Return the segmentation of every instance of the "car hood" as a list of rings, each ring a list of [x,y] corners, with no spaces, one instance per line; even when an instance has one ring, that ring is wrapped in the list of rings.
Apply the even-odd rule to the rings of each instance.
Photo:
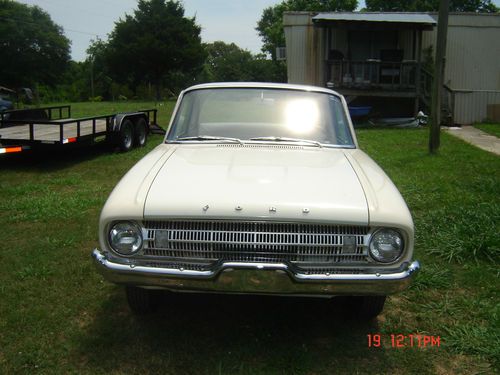
[[[272,218],[285,221],[308,220],[353,224],[368,225],[368,210],[366,198],[358,177],[343,151],[339,149],[276,145],[251,145],[220,144],[216,145],[182,145],[176,147],[158,171],[148,191],[144,206],[144,219],[172,218],[231,219],[251,220]]]

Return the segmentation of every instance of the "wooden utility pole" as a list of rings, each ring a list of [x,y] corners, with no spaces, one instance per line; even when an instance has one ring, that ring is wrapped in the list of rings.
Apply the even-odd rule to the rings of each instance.
[[[441,0],[440,2],[438,23],[437,28],[437,33],[436,52],[434,77],[431,104],[431,122],[429,142],[429,152],[432,154],[436,153],[440,145],[440,132],[441,110],[441,95],[444,81],[445,59],[448,23],[449,5],[449,0]]]
[[[93,102],[95,96],[94,87],[94,57],[95,56],[91,55],[90,60],[90,70],[91,88],[91,96]]]

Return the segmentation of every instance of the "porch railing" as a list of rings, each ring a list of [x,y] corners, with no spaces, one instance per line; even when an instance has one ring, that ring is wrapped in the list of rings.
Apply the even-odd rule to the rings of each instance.
[[[417,85],[418,70],[420,69],[420,64],[414,60],[405,60],[397,62],[370,59],[365,61],[347,60],[339,60],[327,61],[327,85],[336,88],[370,89],[389,90],[409,90],[416,91]]]

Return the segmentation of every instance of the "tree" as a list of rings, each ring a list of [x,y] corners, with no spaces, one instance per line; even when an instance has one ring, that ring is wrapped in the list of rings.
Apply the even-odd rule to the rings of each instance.
[[[68,67],[60,77],[58,77],[56,85],[49,85],[37,84],[37,96],[40,103],[69,102],[83,101],[88,99],[90,95],[88,68],[86,62],[80,62],[70,61]]]
[[[244,81],[257,82],[282,82],[286,81],[286,70],[282,69],[282,64],[276,64],[270,60],[263,54],[254,55],[247,50],[243,49],[232,43],[228,44],[221,41],[218,41],[204,45],[207,55],[201,74],[197,77],[199,82],[220,82],[227,81],[240,82]]]
[[[265,54],[255,54],[250,64],[249,69],[251,77],[251,81],[266,82],[287,82],[287,75],[286,64],[283,62],[279,62],[268,59]]]
[[[124,82],[131,80],[135,86],[144,80],[155,83],[157,99],[159,99],[163,82],[167,75],[176,72],[194,74],[200,69],[205,57],[200,35],[201,29],[195,22],[195,18],[184,18],[184,9],[181,3],[171,0],[139,0],[138,7],[133,16],[127,15],[124,20],[119,20],[110,36],[106,54],[108,62],[115,79]]]
[[[286,11],[354,11],[358,4],[358,0],[284,0],[284,1],[271,7],[265,8],[259,21],[256,28],[263,41],[262,51],[271,55],[275,61],[276,48],[285,46],[285,37],[283,27],[283,13]]]
[[[107,62],[107,55],[108,44],[99,38],[92,40],[86,51],[87,57],[85,63],[90,90],[89,93],[91,98],[98,96],[114,99],[116,95],[110,94],[112,82],[111,75]]]
[[[371,11],[408,11],[412,12],[419,11],[437,11],[439,8],[440,0],[366,0],[366,10]],[[498,12],[499,8],[494,5],[491,0],[450,0],[449,10],[456,12],[474,12],[491,13]]]
[[[1,55],[0,84],[13,87],[31,86],[38,83],[53,85],[57,83],[58,79],[68,66],[70,58],[70,41],[64,36],[62,28],[54,23],[46,12],[36,6],[30,6],[7,0],[0,0],[0,41]]]
[[[207,56],[204,68],[204,75],[206,80],[214,82],[233,81],[250,81],[249,65],[253,57],[250,52],[239,47],[235,43],[228,44],[221,41],[217,41],[205,45]]]

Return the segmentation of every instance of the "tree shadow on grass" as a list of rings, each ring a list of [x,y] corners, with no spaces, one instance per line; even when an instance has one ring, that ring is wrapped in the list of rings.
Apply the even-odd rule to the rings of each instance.
[[[195,294],[167,294],[158,312],[149,316],[135,317],[129,311],[122,292],[117,290],[97,314],[93,322],[78,340],[77,362],[85,364],[85,368],[91,372],[164,373],[198,374],[203,373],[302,373],[338,371],[349,371],[359,368],[384,370],[386,362],[384,348],[368,348],[366,334],[380,332],[376,321],[362,322],[350,317],[344,302],[325,299]]]
[[[19,153],[5,154],[0,155],[0,170],[4,170],[28,172],[50,172],[67,169],[85,162],[91,162],[96,159],[106,165],[111,164],[116,160],[120,160],[130,167],[143,156],[163,141],[163,135],[151,134],[148,138],[147,146],[140,148],[135,148],[129,152],[119,152],[118,147],[114,147],[110,145],[104,139],[93,143],[88,141],[63,145],[40,145],[39,147]]]
[[[56,146],[47,146],[24,151],[20,153],[6,154],[0,156],[0,170],[23,171],[29,171],[50,172],[71,167],[77,164],[94,159],[108,153],[113,153],[113,150],[104,142],[98,142],[94,144],[84,144]]]

